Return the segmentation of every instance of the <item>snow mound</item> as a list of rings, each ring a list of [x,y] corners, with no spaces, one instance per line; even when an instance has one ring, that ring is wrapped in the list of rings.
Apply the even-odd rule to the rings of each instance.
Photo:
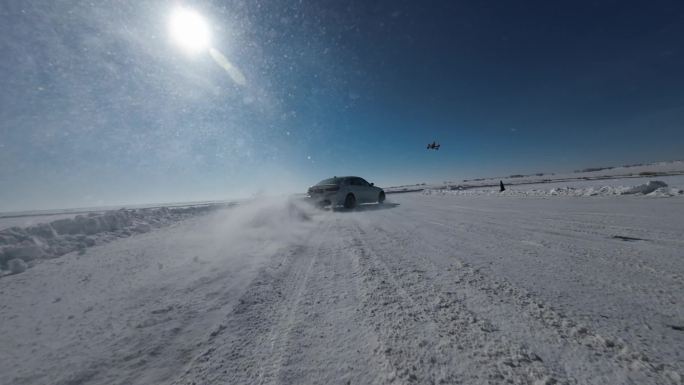
[[[16,258],[8,261],[7,266],[8,264],[8,268],[12,274],[18,274],[23,272],[27,269],[27,265],[22,259]]]
[[[670,197],[680,195],[684,195],[684,190],[673,188],[661,187],[647,194],[648,196],[657,197]]]
[[[668,186],[665,182],[659,181],[649,181],[648,183],[639,185],[631,188],[622,192],[622,194],[648,194],[653,192],[659,189],[664,188]]]
[[[599,187],[582,187],[578,188],[569,186],[565,187],[557,187],[549,189],[514,189],[510,188],[503,192],[499,192],[498,189],[477,189],[459,190],[427,189],[423,191],[423,195],[447,195],[470,196],[538,196],[546,197],[549,196],[565,196],[578,197],[601,196],[634,195],[641,195],[653,197],[668,197],[684,195],[684,191],[674,188],[669,188],[665,182],[661,181],[650,181],[647,183],[635,186],[612,186],[608,185]]]
[[[162,226],[193,216],[209,212],[225,206],[221,205],[204,205],[173,208],[120,209],[103,213],[92,213],[85,215],[79,215],[73,218],[55,220],[51,222],[38,224],[23,228],[16,227],[0,230],[0,269],[21,272],[26,269],[16,268],[19,260],[30,267],[35,260],[57,257],[75,251],[82,251],[86,248],[115,239],[132,235],[138,233],[145,233]]]

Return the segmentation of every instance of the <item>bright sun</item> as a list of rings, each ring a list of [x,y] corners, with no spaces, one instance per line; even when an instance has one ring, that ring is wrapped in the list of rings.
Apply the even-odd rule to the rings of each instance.
[[[169,30],[173,41],[186,51],[193,54],[208,50],[210,42],[210,33],[208,24],[200,14],[191,9],[183,7],[178,7],[172,11],[169,23]]]

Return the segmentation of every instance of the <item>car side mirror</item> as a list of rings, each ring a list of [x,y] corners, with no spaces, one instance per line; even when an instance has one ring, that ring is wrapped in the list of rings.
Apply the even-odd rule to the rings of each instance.
[[[370,183],[370,186],[374,186],[374,183]]]

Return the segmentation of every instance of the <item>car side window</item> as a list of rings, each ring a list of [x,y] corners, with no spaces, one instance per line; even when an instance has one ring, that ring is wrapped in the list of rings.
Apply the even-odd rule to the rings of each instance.
[[[364,186],[369,186],[369,184],[366,180],[362,178],[358,178],[359,182],[359,185]]]
[[[361,178],[351,178],[351,184],[355,186],[366,186],[368,185],[366,181]]]

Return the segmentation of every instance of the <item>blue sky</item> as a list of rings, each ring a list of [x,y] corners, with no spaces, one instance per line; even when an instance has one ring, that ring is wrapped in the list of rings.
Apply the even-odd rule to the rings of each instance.
[[[437,181],[526,172],[565,171],[591,166],[680,159],[684,145],[684,6],[681,1],[525,1],[513,2],[317,1],[198,1],[181,3],[205,16],[211,32],[211,44],[245,75],[246,83],[238,84],[206,52],[190,56],[169,38],[169,16],[180,3],[161,1],[135,2],[4,2],[0,10],[0,211],[231,198],[272,191],[300,191],[329,175],[356,174],[382,185]],[[424,145],[434,139],[442,143],[441,151],[426,151]]]

